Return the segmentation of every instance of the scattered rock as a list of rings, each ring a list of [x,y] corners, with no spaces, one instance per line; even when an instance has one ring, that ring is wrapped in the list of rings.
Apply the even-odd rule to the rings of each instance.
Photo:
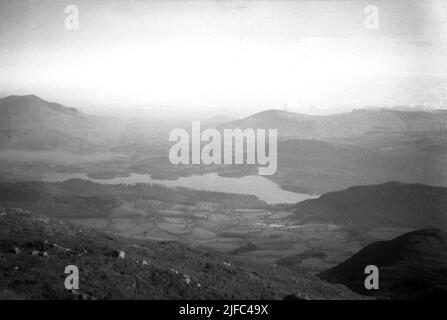
[[[11,249],[11,253],[16,254],[20,254],[21,252],[21,250],[17,247],[15,247]]]
[[[121,250],[109,249],[103,254],[106,256],[113,257],[121,259],[124,259],[125,257],[125,252]]]
[[[294,293],[296,294],[290,294],[284,297],[283,299],[286,300],[310,300],[312,299],[308,296],[304,294],[298,293]]]
[[[82,251],[76,255],[80,257],[81,256],[87,255],[88,253],[86,249],[82,249]],[[108,255],[107,253],[106,255]]]
[[[21,255],[1,254],[0,258],[9,259],[7,264],[0,263],[0,270],[11,276],[11,288],[15,281],[23,281],[28,279],[26,272],[31,267],[38,277],[43,279],[45,286],[38,282],[30,283],[31,288],[12,287],[26,299],[39,298],[87,300],[102,299],[119,299],[125,297],[140,299],[161,298],[165,299],[180,298],[184,299],[221,298],[234,299],[239,297],[256,299],[265,298],[275,299],[284,297],[288,293],[296,293],[297,284],[303,283],[305,287],[309,281],[307,276],[287,272],[281,273],[283,269],[272,271],[237,262],[232,259],[213,254],[204,257],[201,250],[192,249],[186,253],[183,245],[172,241],[162,246],[159,242],[146,241],[138,249],[127,249],[128,241],[120,237],[113,241],[105,242],[101,232],[84,230],[85,235],[88,231],[89,237],[76,236],[77,227],[69,230],[55,228],[56,234],[50,238],[48,232],[54,224],[51,220],[49,227],[43,220],[35,221],[34,216],[18,217],[0,217],[0,234],[9,242],[4,242],[3,252],[7,252],[16,246],[22,250]],[[64,290],[64,266],[74,263],[81,265],[87,274],[100,273],[89,283],[82,282],[81,290]],[[306,293],[312,293],[312,298],[336,297],[359,298],[345,289],[341,290],[328,284],[321,285],[319,280],[306,287]],[[257,271],[262,281],[253,285],[245,280],[253,270]],[[142,277],[135,277],[138,267],[135,262],[138,258],[138,263],[146,267],[138,268],[144,273]],[[59,253],[69,248],[74,255]],[[121,252],[126,261],[118,261]],[[78,259],[77,254],[86,255],[88,249],[88,255]],[[159,281],[152,281],[152,276],[156,279],[163,278]],[[148,283],[142,282],[150,276]],[[3,295],[0,289],[0,301]],[[44,239],[48,240],[49,244],[44,243]],[[8,233],[2,230],[13,230]],[[31,253],[37,257],[29,257]],[[40,263],[32,263],[39,259]],[[172,292],[166,285],[173,288]],[[41,257],[49,254],[48,258]],[[206,280],[205,284],[198,283]],[[42,239],[41,243],[35,239]],[[19,258],[21,263],[15,262]],[[323,290],[332,290],[327,293]]]
[[[250,280],[254,281],[259,279],[259,277],[257,273],[255,272],[250,272],[248,275]]]
[[[94,300],[94,298],[90,295],[84,292],[80,292],[80,290],[75,289],[71,289],[70,291],[75,297],[76,295],[76,299],[81,300]]]
[[[33,250],[32,253],[33,256],[39,256],[39,255],[43,257],[48,257],[49,255],[46,251],[42,252],[43,251]]]
[[[64,252],[68,252],[72,250],[71,249],[63,247],[55,243],[52,246],[57,249]]]
[[[185,276],[184,274],[185,280],[188,286],[191,282],[191,280],[190,276],[185,274]]]

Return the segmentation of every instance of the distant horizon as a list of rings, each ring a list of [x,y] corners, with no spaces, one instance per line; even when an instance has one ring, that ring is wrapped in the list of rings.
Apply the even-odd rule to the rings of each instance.
[[[372,4],[368,1],[180,1],[115,1],[99,2],[72,0],[69,5],[78,9],[79,29],[67,29],[65,22],[71,11],[64,2],[19,0],[0,3],[0,92],[21,94],[30,92],[91,114],[156,113],[174,113],[179,116],[208,116],[226,114],[240,117],[267,109],[281,109],[308,114],[332,114],[369,106],[421,105],[445,108],[447,101],[446,89],[447,85],[447,21],[445,4],[438,0],[420,3],[416,1],[380,1]],[[371,4],[378,9],[380,25],[369,30],[365,24]]]
[[[349,110],[322,114],[318,114],[302,112],[292,110],[272,108],[267,108],[240,116],[235,116],[231,114],[219,113],[204,115],[198,118],[193,116],[185,118],[185,115],[170,117],[169,116],[163,117],[156,117],[156,119],[166,119],[177,120],[180,118],[184,121],[190,121],[195,120],[204,121],[219,117],[229,117],[235,120],[239,120],[258,114],[265,112],[274,111],[313,116],[327,116],[345,114],[361,111],[378,111],[382,110],[414,112],[447,112],[447,109],[429,107],[421,105],[416,106],[398,105],[393,105],[391,106],[375,106],[355,107]],[[86,115],[97,116],[109,116],[113,117],[124,116],[127,118],[133,118],[138,117],[147,118],[151,116],[151,110],[146,108],[146,110],[131,109],[130,108],[120,113],[115,111],[109,113],[105,110],[100,111],[102,112],[90,113],[80,106],[71,106],[59,101],[52,100],[48,100],[45,98],[35,94],[30,93],[28,94],[17,94],[1,95],[0,100],[9,97],[29,97],[33,96],[46,102],[51,103],[55,103],[67,108],[73,108]],[[131,112],[140,112],[138,115]]]

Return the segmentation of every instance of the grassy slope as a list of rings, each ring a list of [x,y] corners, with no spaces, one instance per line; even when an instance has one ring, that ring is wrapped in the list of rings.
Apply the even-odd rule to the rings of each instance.
[[[352,257],[337,266],[319,274],[322,279],[335,283],[343,283],[358,293],[380,296],[395,299],[445,299],[447,295],[447,233],[438,229],[425,229],[408,233],[389,241],[381,241],[370,244]],[[379,269],[379,290],[366,291],[364,287],[365,276],[364,271],[365,265],[375,264]]]
[[[327,193],[316,199],[308,200],[298,203],[295,207],[295,218],[304,220],[308,219],[327,222],[362,224],[369,226],[402,227],[418,229],[434,227],[445,228],[447,224],[445,213],[447,208],[447,188],[430,186],[418,184],[408,184],[396,182],[390,182],[385,184],[351,187],[341,191]]]
[[[353,293],[343,286],[331,285],[312,276],[277,267],[243,263],[226,256],[190,248],[180,243],[166,242],[140,241],[114,237],[92,230],[80,228],[56,219],[25,213],[15,209],[0,210],[0,298],[33,299],[114,299],[254,299],[280,299],[291,294],[312,299],[357,299],[361,297]],[[76,294],[64,289],[64,267],[71,264],[78,265],[80,272],[80,290]],[[126,252],[125,259],[119,259],[116,255],[119,249]],[[33,250],[48,252],[48,256],[32,255]],[[53,244],[70,249],[70,251],[64,251]],[[21,253],[14,253],[14,248],[18,248]],[[141,264],[142,259],[146,261],[147,265]],[[188,285],[187,276],[192,280]]]

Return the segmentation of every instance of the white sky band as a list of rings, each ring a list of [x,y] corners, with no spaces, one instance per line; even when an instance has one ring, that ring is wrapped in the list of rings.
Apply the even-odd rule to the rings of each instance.
[[[37,1],[0,1],[0,95],[19,94],[35,94],[47,100],[79,108],[84,112],[125,114],[131,108],[140,116],[144,112],[161,106],[169,116],[192,120],[224,113],[240,117],[267,109],[283,109],[305,113],[322,114],[349,111],[354,107],[424,104],[438,105],[445,88],[446,66],[447,10],[445,1],[374,1],[380,11],[380,29],[370,31],[364,27],[365,9],[372,1],[110,1],[69,1],[79,8],[79,31],[66,30],[64,26],[66,1]]]

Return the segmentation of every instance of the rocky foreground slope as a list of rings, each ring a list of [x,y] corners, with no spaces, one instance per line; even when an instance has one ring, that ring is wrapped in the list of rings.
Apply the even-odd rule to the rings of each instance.
[[[214,254],[173,242],[142,241],[115,237],[92,230],[79,228],[64,221],[28,213],[18,209],[0,210],[0,299],[195,299],[281,299],[285,298],[310,299],[358,299],[363,298],[341,285],[329,284],[313,276],[277,267],[243,263],[223,255]],[[63,282],[67,276],[64,272],[66,265],[76,265],[79,269],[79,290],[66,290]]]

